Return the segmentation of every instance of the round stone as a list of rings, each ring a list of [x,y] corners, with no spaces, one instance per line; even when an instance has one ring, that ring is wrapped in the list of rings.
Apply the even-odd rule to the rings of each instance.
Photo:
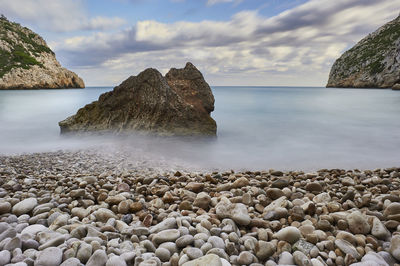
[[[320,192],[324,189],[323,188],[319,182],[310,182],[312,183],[308,183],[305,187],[306,190],[312,192]]]
[[[2,250],[4,251],[0,251],[0,265],[4,265],[9,264],[11,259],[11,255],[10,251],[6,250]]]
[[[101,249],[99,249],[94,252],[86,264],[86,266],[97,266],[102,265],[102,266],[106,265],[107,261],[108,261],[108,257],[105,251]]]
[[[211,202],[211,197],[205,192],[200,192],[197,196],[193,204],[195,206],[203,209],[206,210],[208,209],[209,205]]]
[[[131,214],[126,214],[122,217],[122,221],[129,225],[132,221],[133,219],[133,215]]]
[[[292,254],[287,251],[283,251],[279,256],[279,259],[278,264],[281,265],[293,265],[295,264],[293,258]]]
[[[295,251],[293,254],[293,259],[296,265],[303,266],[308,266],[312,265],[311,261],[308,258],[303,252],[299,251]]]
[[[164,242],[173,242],[180,237],[180,231],[176,229],[170,229],[159,232],[155,236],[154,234],[153,241],[154,243],[159,244],[163,243]]]
[[[361,257],[359,253],[355,247],[352,244],[345,240],[340,239],[336,239],[335,241],[335,245],[345,254],[349,254],[350,255],[354,258],[356,259],[360,259]]]
[[[270,188],[266,190],[266,193],[267,197],[272,198],[270,199],[275,200],[283,196],[285,196],[284,192],[281,189],[277,188]]]
[[[216,236],[213,236],[209,237],[209,238],[207,242],[211,244],[213,248],[216,248],[225,249],[225,244],[222,238]]]
[[[209,254],[197,259],[190,261],[186,261],[189,260],[189,259],[185,253],[179,260],[179,265],[186,266],[194,266],[205,265],[212,266],[210,265],[217,266],[222,266],[222,263],[220,257],[214,254]]]
[[[101,222],[106,222],[111,218],[118,219],[118,218],[111,210],[103,208],[101,208],[99,209],[93,213],[97,220]]]
[[[392,256],[399,261],[400,261],[400,236],[398,235],[396,235],[392,237],[390,245],[390,249],[389,251]]]
[[[123,214],[127,214],[129,212],[130,206],[130,202],[126,200],[121,201],[118,205],[118,213]]]
[[[166,262],[169,261],[171,255],[169,250],[165,248],[160,248],[160,247],[156,249],[155,254],[162,262]]]
[[[248,251],[242,251],[239,255],[238,259],[237,260],[238,264],[243,265],[249,265],[253,262],[253,258],[254,259],[252,254]]]
[[[76,256],[82,263],[86,263],[88,261],[92,254],[92,247],[91,245],[84,242],[82,242],[79,248]]]
[[[292,244],[296,242],[300,239],[301,235],[301,232],[296,227],[290,226],[288,227],[286,227],[277,232],[274,236],[280,240],[282,240]]]
[[[62,261],[62,258],[63,254],[60,248],[54,247],[50,247],[40,252],[39,253],[39,254],[35,261],[35,265],[48,266],[60,265]]]
[[[368,222],[366,217],[358,211],[356,211],[347,215],[346,218],[350,231],[354,234],[361,234],[366,235],[370,232],[371,228]]]
[[[12,209],[12,213],[18,216],[23,215],[21,214],[26,214],[33,210],[38,204],[37,199],[35,198],[28,198],[14,205]]]
[[[251,219],[248,213],[246,205],[239,203],[234,204],[229,201],[229,199],[222,197],[221,201],[216,205],[216,213],[219,218],[230,218],[240,225],[246,225],[250,224],[251,220]]]
[[[199,258],[203,256],[203,252],[198,248],[188,248],[186,251],[186,253],[191,260],[193,260]]]
[[[82,265],[80,261],[78,260],[80,259],[74,258],[70,258],[66,260],[59,266],[80,266]]]
[[[261,241],[258,241],[255,247],[255,256],[261,260],[265,260],[272,256],[275,253],[276,249],[275,245],[273,243],[260,240]]]
[[[377,217],[374,217],[373,221],[373,225],[371,230],[371,234],[381,240],[385,240],[390,237],[391,234]]]
[[[106,264],[106,266],[127,266],[126,262],[119,256],[113,256],[109,258]]]
[[[187,246],[192,244],[194,241],[194,237],[191,235],[183,235],[183,236],[177,239],[176,242],[176,246],[179,248],[183,248]]]
[[[243,177],[240,178],[234,181],[234,183],[232,185],[233,188],[241,188],[249,185],[249,180],[247,178]]]
[[[11,204],[8,202],[0,202],[0,215],[8,213],[10,213],[11,209]]]
[[[186,201],[182,201],[179,205],[179,210],[192,210],[192,203],[188,201],[184,200]]]

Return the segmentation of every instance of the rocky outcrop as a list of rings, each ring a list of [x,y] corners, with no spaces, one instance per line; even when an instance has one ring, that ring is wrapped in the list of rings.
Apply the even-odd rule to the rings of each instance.
[[[85,86],[83,80],[74,73],[62,67],[57,60],[53,51],[49,48],[44,40],[38,35],[32,31],[15,23],[8,21],[3,15],[0,19],[0,89],[46,89],[69,88],[82,88]]]
[[[209,114],[214,110],[214,99],[211,89],[204,79],[200,71],[192,63],[187,63],[184,69],[171,69],[164,78],[158,70],[150,68],[143,71],[137,76],[131,76],[111,91],[101,95],[98,100],[82,108],[74,115],[60,122],[61,133],[73,132],[77,133],[88,132],[102,132],[123,133],[135,131],[140,132],[148,132],[160,135],[216,135],[216,123]]]
[[[352,48],[343,54],[334,64],[331,69],[328,82],[327,87],[344,87],[367,88],[390,88],[396,86],[400,86],[400,16],[386,24],[373,33],[364,38]]]

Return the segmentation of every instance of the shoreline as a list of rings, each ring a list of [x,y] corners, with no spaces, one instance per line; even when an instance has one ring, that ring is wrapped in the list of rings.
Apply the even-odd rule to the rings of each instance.
[[[0,261],[5,260],[12,263],[23,262],[27,265],[39,263],[49,263],[53,265],[104,265],[108,262],[113,265],[198,265],[268,265],[286,264],[305,265],[348,265],[359,262],[378,262],[382,265],[397,265],[400,261],[400,167],[360,171],[334,169],[305,173],[301,171],[223,171],[218,172],[196,171],[160,162],[151,162],[146,158],[132,158],[89,151],[60,151],[58,152],[28,154],[8,156],[0,155]]]

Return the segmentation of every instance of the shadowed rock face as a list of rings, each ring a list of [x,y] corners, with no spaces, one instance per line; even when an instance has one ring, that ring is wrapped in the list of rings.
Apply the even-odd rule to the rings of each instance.
[[[400,16],[381,27],[376,31],[370,34],[345,53],[338,59],[335,62],[331,69],[328,82],[327,87],[344,87],[367,88],[385,88],[398,87],[400,82]]]
[[[182,136],[199,135],[216,135],[216,123],[209,114],[214,110],[214,99],[211,89],[204,79],[202,75],[193,64],[187,63],[184,69],[171,69],[164,78],[158,70],[150,68],[142,72],[137,76],[131,76],[112,91],[102,94],[97,101],[87,105],[79,110],[76,115],[70,117],[59,123],[62,133],[102,132],[123,133],[135,131],[169,136],[178,135]]]

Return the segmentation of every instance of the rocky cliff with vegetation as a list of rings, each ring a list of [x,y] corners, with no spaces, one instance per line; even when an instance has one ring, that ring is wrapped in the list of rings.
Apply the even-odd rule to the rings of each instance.
[[[170,136],[176,135],[181,136],[206,135],[211,136],[216,135],[216,123],[209,114],[214,110],[214,98],[211,89],[204,79],[200,71],[192,63],[187,63],[184,69],[171,69],[164,77],[158,70],[151,68],[145,70],[138,75],[129,77],[112,91],[102,94],[98,100],[82,108],[74,115],[60,122],[61,133],[80,133],[87,132],[118,133],[136,132]]]
[[[8,20],[2,15],[0,21],[0,89],[45,89],[68,88],[84,88],[84,81],[74,73],[62,67],[56,58],[54,53],[47,45],[43,38],[29,29],[18,24]]]
[[[334,64],[331,70],[328,82],[327,87],[344,87],[367,88],[398,88],[400,81],[400,16],[381,27],[376,31],[370,34],[341,56]]]

